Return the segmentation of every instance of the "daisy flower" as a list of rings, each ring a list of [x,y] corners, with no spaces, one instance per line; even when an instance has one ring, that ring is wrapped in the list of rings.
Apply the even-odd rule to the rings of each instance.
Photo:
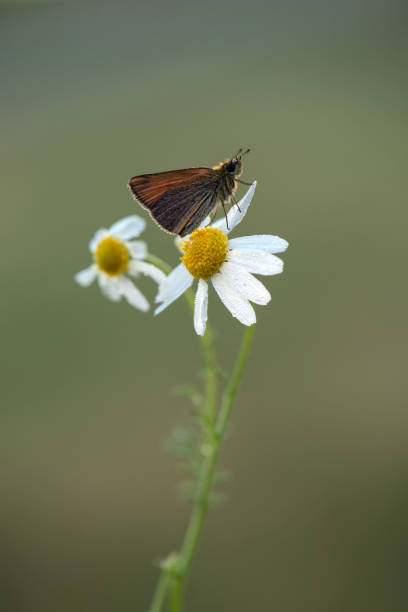
[[[164,282],[166,275],[154,265],[143,261],[147,254],[147,246],[143,241],[132,240],[141,234],[145,227],[145,221],[136,215],[132,215],[119,220],[108,229],[102,228],[97,231],[88,245],[93,258],[93,264],[75,275],[75,282],[84,287],[88,287],[96,278],[103,294],[112,301],[117,302],[123,297],[127,300],[129,304],[142,311],[147,311],[150,307],[146,298],[134,284],[128,276],[136,277],[142,274],[149,276],[159,284]]]
[[[230,209],[227,217],[207,226],[209,219],[205,220],[201,226],[183,240],[178,238],[176,243],[183,253],[180,264],[174,269],[160,286],[156,301],[161,303],[156,309],[155,314],[161,312],[180,296],[198,279],[198,285],[195,297],[194,318],[194,327],[197,334],[203,335],[206,327],[208,302],[208,284],[210,280],[219,297],[231,314],[243,324],[249,326],[256,322],[255,312],[250,302],[265,306],[271,299],[270,292],[252,274],[274,275],[283,271],[283,261],[272,253],[284,252],[288,245],[287,241],[279,237],[270,235],[255,235],[229,239],[228,235],[243,219],[251,202],[256,186],[255,181],[237,206]]]

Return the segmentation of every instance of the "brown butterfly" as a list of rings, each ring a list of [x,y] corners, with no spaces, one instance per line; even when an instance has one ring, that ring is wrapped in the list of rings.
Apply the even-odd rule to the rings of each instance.
[[[251,185],[238,179],[242,171],[242,156],[249,152],[249,149],[245,150],[240,149],[235,156],[211,168],[201,167],[176,170],[136,176],[130,179],[129,187],[136,200],[147,210],[158,225],[168,232],[184,236],[192,232],[212,211],[214,218],[220,203],[226,216],[225,205],[231,202],[236,205],[233,197],[239,183]]]

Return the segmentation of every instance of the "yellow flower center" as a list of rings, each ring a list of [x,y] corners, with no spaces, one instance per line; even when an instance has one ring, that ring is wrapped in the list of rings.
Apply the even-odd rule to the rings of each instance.
[[[127,268],[129,257],[128,251],[122,242],[115,238],[108,236],[101,240],[98,245],[94,254],[95,261],[99,269],[110,276],[114,276],[122,274]]]
[[[226,259],[228,248],[227,236],[220,230],[216,228],[206,227],[208,228],[198,229],[193,232],[188,240],[183,245],[184,254],[181,259],[187,269],[195,278],[207,280],[217,272]]]

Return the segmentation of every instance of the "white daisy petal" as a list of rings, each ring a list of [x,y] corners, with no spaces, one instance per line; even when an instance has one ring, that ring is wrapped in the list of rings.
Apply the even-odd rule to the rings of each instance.
[[[108,229],[102,228],[96,231],[93,237],[89,243],[89,251],[93,254],[96,250],[97,246],[101,240],[105,237],[109,235]]]
[[[227,230],[226,226],[226,222],[225,215],[221,218],[220,218],[213,223],[212,223],[210,227],[219,229],[225,233],[226,235],[231,230]],[[227,212],[227,217],[229,217],[230,211],[232,214],[233,210],[232,207],[228,213]]]
[[[101,290],[104,295],[109,299],[115,302],[117,302],[121,299],[122,295],[122,288],[120,282],[118,281],[118,277],[111,277],[105,274],[101,273],[98,276],[98,283]]]
[[[228,244],[230,248],[239,250],[262,251],[269,253],[277,253],[285,251],[288,246],[288,242],[280,237],[271,235],[255,235],[251,236],[247,236],[230,239]]]
[[[271,254],[260,251],[242,251],[233,249],[228,253],[227,260],[234,264],[241,266],[252,273],[264,275],[272,275],[281,273],[283,269],[283,261],[279,258]]]
[[[122,240],[128,240],[137,237],[141,234],[145,227],[146,221],[140,217],[136,215],[131,215],[120,220],[113,224],[109,229],[109,233],[118,238]]]
[[[173,296],[167,299],[167,300],[163,302],[155,309],[154,314],[155,316],[163,311],[182,295],[182,293],[186,290],[180,290],[180,291],[172,295]],[[157,297],[156,300],[157,302]]]
[[[237,206],[232,206],[227,215],[228,223],[228,230],[227,227],[227,223],[225,217],[212,224],[211,227],[216,227],[222,231],[227,234],[233,230],[241,221],[244,217],[251,202],[256,186],[257,182],[255,180],[242,199],[238,202],[239,210]]]
[[[91,266],[81,271],[74,276],[76,282],[83,287],[89,286],[95,279],[97,275],[97,267],[94,263]]]
[[[196,293],[195,299],[194,316],[194,327],[197,334],[201,336],[204,334],[206,326],[207,319],[208,301],[208,283],[205,281],[200,279],[198,283],[198,287]]]
[[[243,324],[248,326],[254,324],[256,321],[256,317],[255,312],[251,304],[234,290],[223,274],[217,273],[211,279],[214,287],[221,300],[234,317],[238,319]]]
[[[161,303],[154,311],[154,314],[155,316],[159,314],[172,304],[172,302],[176,300],[178,296],[174,297],[176,298],[170,300],[166,302]]]
[[[244,298],[260,305],[266,305],[271,300],[271,296],[269,292],[262,283],[246,270],[229,262],[225,262],[221,268],[219,273],[223,276],[232,288],[240,295]]]
[[[125,241],[124,243],[129,252],[130,256],[137,259],[144,259],[147,254],[147,246],[145,242],[141,241]]]
[[[150,307],[149,303],[145,297],[140,291],[133,283],[133,282],[124,276],[119,279],[122,294],[125,298],[129,304],[142,311],[146,312]]]
[[[157,302],[166,301],[174,296],[179,297],[184,291],[190,287],[193,281],[193,277],[181,262],[166,278],[164,282],[161,285],[155,301]]]
[[[159,285],[165,282],[167,277],[160,269],[152,264],[142,261],[130,261],[128,267],[128,273],[135,276],[139,275],[141,273],[151,278],[156,281]]]

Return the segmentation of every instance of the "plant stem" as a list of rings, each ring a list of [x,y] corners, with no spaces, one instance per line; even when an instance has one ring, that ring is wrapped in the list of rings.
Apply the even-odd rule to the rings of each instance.
[[[240,381],[255,327],[248,327],[245,332],[234,370],[224,394],[220,412],[216,421],[211,452],[204,459],[198,485],[198,498],[193,510],[180,553],[178,565],[178,572],[182,582],[189,571],[194,554],[196,550],[209,503],[216,461],[228,423],[234,398]]]
[[[182,597],[181,584],[178,578],[179,577],[175,577],[172,582],[171,589],[172,589],[169,612],[181,612],[182,608]]]
[[[169,612],[182,612],[184,582],[188,566],[183,570],[184,549],[185,545],[189,565],[191,563],[190,550],[192,544],[191,557],[198,542],[209,501],[209,494],[211,489],[212,475],[209,482],[209,489],[206,495],[207,479],[204,473],[206,469],[207,461],[211,457],[213,448],[215,427],[217,391],[216,360],[213,335],[210,327],[207,323],[205,334],[200,338],[205,368],[205,401],[201,417],[206,444],[205,449],[212,449],[202,466],[197,489],[197,500],[203,499],[199,506],[204,509],[204,513],[193,514],[189,523],[177,564],[175,565],[172,586],[172,594]],[[185,295],[190,307],[194,310],[194,296],[190,290]],[[214,471],[214,465],[211,469],[211,476]]]
[[[160,258],[156,256],[149,253],[148,253],[146,257],[145,258],[146,261],[156,266],[166,274],[169,274],[171,270],[171,266],[164,261]]]
[[[170,578],[167,571],[164,569],[162,569],[154,594],[150,608],[150,612],[160,612],[167,595],[168,589],[170,582]]]
[[[254,331],[254,326],[246,328],[242,342],[233,371],[223,395],[220,411],[216,414],[217,385],[216,364],[213,333],[208,325],[206,331],[201,338],[201,343],[205,369],[205,403],[202,415],[204,429],[206,436],[206,442],[203,446],[203,459],[197,485],[197,498],[194,505],[179,554],[172,554],[162,564],[161,574],[152,601],[150,612],[161,612],[167,595],[170,591],[170,603],[169,612],[182,612],[184,584],[191,566],[198,544],[209,505],[217,457],[226,432],[232,407],[248,354]],[[149,255],[146,259],[168,274],[171,268],[164,262],[155,256]],[[189,289],[184,295],[190,309],[194,311],[194,293]]]

